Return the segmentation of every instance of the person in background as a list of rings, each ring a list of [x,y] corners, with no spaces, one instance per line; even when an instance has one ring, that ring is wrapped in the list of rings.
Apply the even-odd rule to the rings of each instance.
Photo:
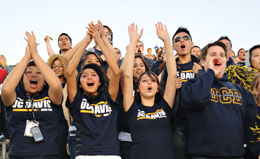
[[[67,62],[63,54],[54,54],[50,56],[47,62],[47,63],[52,69],[58,77],[62,86],[63,90],[63,99],[64,99],[61,106],[59,108],[59,114],[58,133],[58,145],[59,149],[60,159],[68,159],[67,149],[68,139],[68,129],[70,125],[70,115],[68,109],[65,104],[65,102],[67,98],[66,82],[66,78],[65,74],[67,66]]]
[[[201,52],[201,50],[199,46],[193,46],[191,50],[191,54],[193,55],[199,59]]]
[[[144,46],[143,42],[139,40],[136,45],[136,54],[140,54],[145,60],[148,64],[150,69],[151,69],[154,63],[154,60],[146,57],[145,55],[144,57]]]
[[[59,53],[60,54],[66,55],[70,50],[72,47],[72,40],[70,36],[66,33],[61,33],[58,38],[58,47],[60,48]],[[52,38],[51,37],[46,35],[44,39],[45,40],[48,54],[50,56],[54,54],[54,52],[52,48],[50,42],[50,38],[52,41]]]
[[[165,51],[166,50],[162,49],[160,51],[159,49],[158,56],[158,60],[154,62],[156,63],[153,64],[151,71],[152,69],[152,73],[153,72],[158,76],[159,76],[163,69],[160,68],[160,67],[164,61],[165,63],[166,61]]]
[[[176,52],[178,57],[176,58],[177,70],[176,93],[175,102],[172,113],[172,126],[174,129],[174,142],[173,140],[175,154],[174,155],[175,159],[187,159],[187,114],[185,110],[183,108],[180,102],[181,100],[185,100],[186,97],[182,97],[180,94],[180,91],[182,87],[182,84],[195,77],[194,67],[197,67],[199,61],[195,56],[191,55],[191,49],[193,46],[192,38],[190,33],[188,29],[183,27],[179,27],[176,31],[174,35],[172,37],[172,41],[173,47]],[[165,68],[163,72],[162,72],[160,84],[162,88],[165,88],[165,86],[167,75],[167,71]]]
[[[237,56],[238,56],[239,62],[236,63],[236,65],[243,66],[245,66],[246,57],[246,53],[247,53],[245,49],[244,48],[240,48],[242,49],[239,49]]]
[[[9,65],[7,65],[7,61],[5,56],[4,55],[0,55],[0,67],[1,67],[5,70],[7,71],[7,75],[12,71],[12,67]]]
[[[147,49],[147,54],[144,56],[150,59],[155,60],[155,57],[152,53],[152,49],[150,48]]]
[[[227,68],[231,65],[235,65],[235,63],[232,58],[232,45],[231,41],[228,36],[222,36],[216,41],[219,41],[225,44],[225,45],[227,49],[227,55],[228,53],[227,62]]]

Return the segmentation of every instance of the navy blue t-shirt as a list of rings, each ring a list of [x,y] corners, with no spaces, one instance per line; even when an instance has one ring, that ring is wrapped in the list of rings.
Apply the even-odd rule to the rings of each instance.
[[[133,159],[156,159],[160,158],[167,159],[173,159],[173,134],[171,124],[170,115],[171,109],[165,100],[162,98],[159,102],[154,104],[154,106],[150,107],[139,104],[135,101],[127,113],[133,142],[132,151],[132,155],[131,153]]]
[[[48,88],[46,84],[40,94],[35,96],[33,100],[33,112],[34,110],[36,120],[39,122],[39,127],[44,139],[43,141],[36,143],[32,137],[28,137],[24,136],[26,121],[32,119],[30,111],[32,111],[31,101],[30,101],[29,97],[25,97],[24,91],[18,88],[15,89],[17,96],[16,100],[13,105],[6,108],[8,119],[10,139],[10,145],[9,156],[33,156],[37,155],[39,156],[58,155],[58,147],[56,139],[57,137],[57,133],[58,119],[57,114],[58,106],[52,103],[52,102],[48,96]]]
[[[75,124],[77,128],[76,137],[77,144],[76,145],[76,156],[81,155],[120,155],[119,146],[118,136],[116,115],[116,111],[117,103],[113,102],[108,92],[102,92],[96,100],[90,100],[92,101],[87,100],[85,95],[82,94],[78,87],[77,93],[72,103],[67,105],[73,118]]]

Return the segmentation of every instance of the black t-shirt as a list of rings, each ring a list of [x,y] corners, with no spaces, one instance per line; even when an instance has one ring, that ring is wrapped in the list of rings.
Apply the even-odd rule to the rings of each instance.
[[[10,139],[10,146],[9,155],[14,156],[31,156],[35,155],[42,156],[54,155],[58,155],[58,148],[56,139],[57,137],[58,114],[57,112],[58,106],[52,103],[52,102],[48,96],[48,88],[46,84],[40,94],[35,96],[32,102],[30,101],[30,97],[25,97],[24,91],[18,88],[15,89],[17,96],[15,103],[11,106],[6,108],[8,119]],[[44,139],[43,141],[36,143],[32,137],[28,137],[24,136],[26,121],[32,119],[32,116],[30,112],[32,109],[31,102],[33,105],[33,112],[34,110],[36,120],[39,122],[39,127]]]
[[[132,136],[133,143],[132,150],[132,158],[135,159],[145,159],[143,158],[156,159],[160,158],[167,159],[173,159],[173,134],[171,124],[170,115],[171,109],[165,100],[162,98],[159,102],[154,104],[154,106],[150,107],[145,106],[141,104],[134,102],[133,104],[127,113]]]
[[[118,133],[117,128],[116,111],[117,103],[113,102],[108,92],[102,92],[97,99],[89,101],[81,92],[78,87],[77,93],[72,103],[67,105],[69,108],[73,118],[75,124],[77,128],[76,137],[77,144],[76,145],[76,156],[79,155],[120,155],[119,148]]]
[[[195,74],[192,69],[194,64],[194,62],[199,63],[199,61],[195,56],[191,55],[191,61],[187,63],[183,64],[179,64],[178,61],[179,61],[178,57],[176,60],[177,66],[177,77],[180,77],[182,80],[182,84],[186,82],[191,79],[193,79],[195,78]],[[176,89],[176,94],[174,106],[174,114],[175,116],[175,112],[177,112],[175,117],[174,118],[176,117],[176,122],[180,122],[188,120],[187,119],[187,115],[186,111],[182,108],[180,101],[182,100],[182,97],[180,95],[181,88],[177,90]],[[163,72],[161,81],[160,86],[163,88],[165,88],[166,83],[168,74],[166,69],[164,69],[164,72]]]

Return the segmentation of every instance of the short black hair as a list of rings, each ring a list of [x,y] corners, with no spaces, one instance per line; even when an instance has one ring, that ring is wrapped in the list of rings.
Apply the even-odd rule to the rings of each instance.
[[[245,50],[246,51],[244,48],[240,48],[238,51],[237,56],[239,56],[241,50]]]
[[[221,36],[217,41],[223,40],[224,39],[229,41],[230,42],[230,46],[232,49],[232,43],[228,36]]]
[[[250,66],[252,67],[251,61],[252,51],[256,49],[260,49],[260,45],[258,44],[259,45],[255,45],[249,49],[249,58]]]
[[[64,35],[68,37],[70,41],[71,44],[72,42],[72,40],[70,36],[66,33],[61,33],[58,38],[58,43],[60,38],[60,37]]]
[[[190,36],[192,42],[192,38],[190,33],[188,29],[184,27],[181,26],[181,28],[180,26],[174,34],[172,38],[172,44],[174,44],[174,39],[177,34],[181,32],[185,32],[186,33]]]

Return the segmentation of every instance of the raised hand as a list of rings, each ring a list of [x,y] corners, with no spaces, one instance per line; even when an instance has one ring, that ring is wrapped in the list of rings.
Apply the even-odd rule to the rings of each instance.
[[[88,23],[89,28],[88,26],[88,34],[90,34],[95,40],[95,41],[100,39],[100,33],[98,29],[94,24],[92,21],[89,25]]]
[[[44,41],[46,42],[50,40],[48,39],[53,40],[53,38],[47,35],[44,37]]]
[[[159,23],[155,24],[157,35],[162,41],[169,40],[170,40],[170,37],[168,33],[166,25],[163,25],[162,22],[157,22]]]
[[[32,57],[30,49],[29,44],[27,44],[25,52],[25,56],[29,58],[30,59],[32,59]]]
[[[178,89],[182,87],[182,80],[179,76],[176,81],[176,89]]]
[[[36,38],[34,34],[34,32],[28,33],[30,32],[27,32],[25,33],[27,38],[24,39],[28,42],[28,43],[30,47],[31,53],[32,54],[37,52],[36,49],[37,51],[37,47]]]
[[[102,23],[99,19],[98,22],[98,24],[97,25],[99,29],[100,32],[100,36],[101,38],[105,36],[104,28]]]
[[[197,63],[195,61],[192,69],[195,74],[198,74],[199,70],[202,70],[202,67]]]
[[[128,25],[128,29],[130,40],[131,41],[137,41],[141,38],[143,33],[143,29],[140,30],[140,33],[138,33],[138,26],[133,23],[129,26]]]
[[[89,31],[89,29],[90,28],[86,27],[87,31],[85,39],[86,39],[86,43],[88,44],[91,43],[91,42],[93,38]]]
[[[218,76],[220,73],[221,75],[222,67],[226,67],[222,65],[221,66],[215,65],[218,64],[219,61],[218,58],[213,58],[209,60],[208,61],[208,68],[212,69],[214,71],[215,75],[215,77],[219,77]]]

